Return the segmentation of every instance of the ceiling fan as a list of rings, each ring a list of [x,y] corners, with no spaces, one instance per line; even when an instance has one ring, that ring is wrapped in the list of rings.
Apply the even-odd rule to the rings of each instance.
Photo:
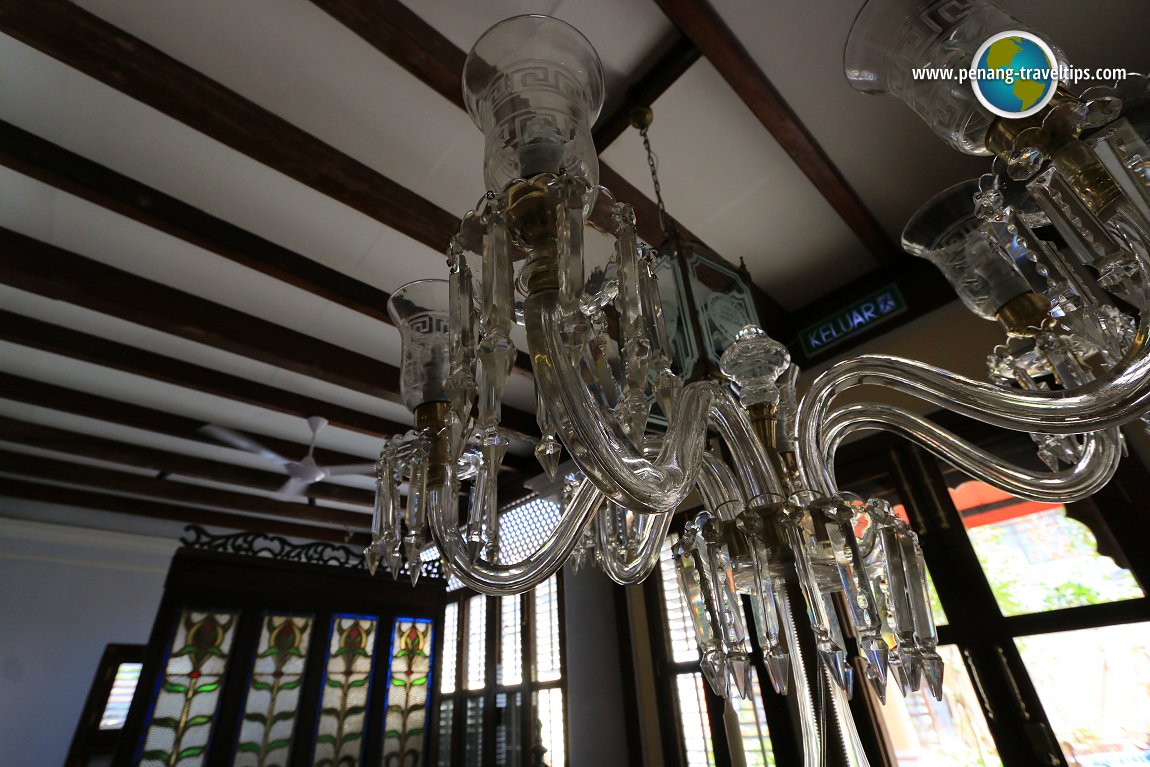
[[[329,424],[323,417],[311,417],[306,420],[311,428],[312,434],[307,453],[301,460],[291,460],[244,434],[228,428],[208,423],[198,429],[200,433],[237,449],[252,453],[283,467],[289,476],[288,481],[276,491],[283,495],[302,496],[309,485],[337,475],[374,475],[376,463],[368,463],[328,466],[318,466],[313,456],[317,437],[320,431]]]

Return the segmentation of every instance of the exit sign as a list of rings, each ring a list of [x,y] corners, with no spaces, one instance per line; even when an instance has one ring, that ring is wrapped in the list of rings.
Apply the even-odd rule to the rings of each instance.
[[[892,284],[851,304],[825,319],[801,331],[800,339],[803,350],[807,357],[813,357],[849,338],[859,334],[905,311],[906,303],[896,285]]]

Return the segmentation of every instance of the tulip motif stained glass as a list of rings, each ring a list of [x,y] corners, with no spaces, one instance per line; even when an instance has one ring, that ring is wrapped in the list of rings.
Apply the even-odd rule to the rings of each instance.
[[[334,618],[330,638],[329,655],[324,679],[320,718],[315,751],[314,767],[354,767],[360,763],[371,676],[377,619],[369,617],[337,614]]]
[[[160,685],[151,722],[148,727],[140,763],[141,767],[192,767],[203,764],[211,733],[214,726],[223,678],[228,663],[237,613],[224,611],[211,612],[186,609],[182,613]]]
[[[432,622],[424,619],[397,618],[394,627],[389,672],[383,755],[383,767],[415,767],[421,763],[428,698],[428,686],[431,663]]]
[[[306,664],[312,618],[307,615],[266,614],[245,703],[239,743],[233,767],[279,767],[286,764],[293,737],[301,687]]]

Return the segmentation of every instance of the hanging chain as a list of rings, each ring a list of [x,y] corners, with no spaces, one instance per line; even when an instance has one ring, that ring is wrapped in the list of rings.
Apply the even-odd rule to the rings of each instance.
[[[653,151],[648,133],[653,118],[650,109],[645,107],[637,107],[632,113],[630,121],[633,126],[638,128],[643,141],[655,193],[657,205],[660,229],[669,240],[675,233],[674,224],[668,215],[661,191],[661,186],[657,173],[658,159]]]

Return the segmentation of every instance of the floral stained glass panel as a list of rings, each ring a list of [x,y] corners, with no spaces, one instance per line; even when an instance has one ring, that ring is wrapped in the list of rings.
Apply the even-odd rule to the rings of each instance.
[[[392,637],[383,750],[383,767],[404,767],[421,764],[428,699],[428,686],[431,667],[432,622],[425,619],[398,618],[395,623]]]
[[[354,767],[360,763],[377,623],[374,618],[353,615],[337,614],[333,618],[328,657],[324,676],[320,715],[313,767]]]
[[[146,733],[140,765],[144,767],[193,767],[203,764],[218,705],[223,677],[227,667],[237,616],[235,612],[184,610],[178,624],[156,700],[152,718]]]
[[[244,713],[234,767],[269,767],[286,763],[293,737],[301,687],[305,670],[312,623],[311,616],[267,613],[264,620],[244,706]]]

